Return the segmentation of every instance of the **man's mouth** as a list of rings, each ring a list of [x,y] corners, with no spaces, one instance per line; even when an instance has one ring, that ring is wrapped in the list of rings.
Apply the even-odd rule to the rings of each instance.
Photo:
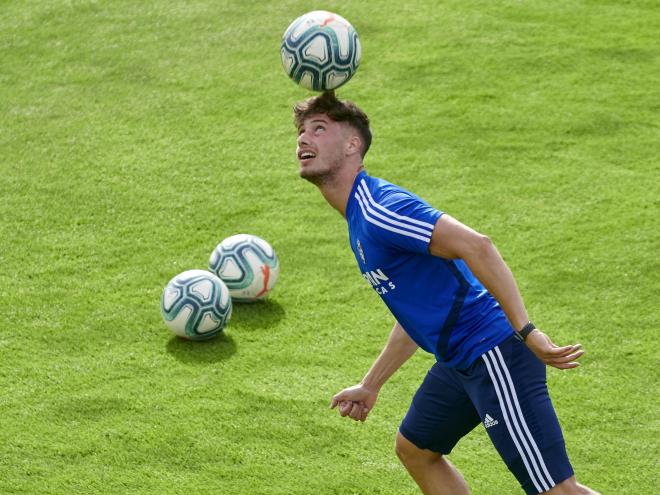
[[[310,160],[316,157],[316,153],[306,150],[301,150],[298,154],[298,160],[302,162]]]

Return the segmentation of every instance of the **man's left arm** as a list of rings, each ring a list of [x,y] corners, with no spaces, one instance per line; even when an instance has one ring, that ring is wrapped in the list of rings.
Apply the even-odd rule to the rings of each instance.
[[[497,249],[488,237],[477,232],[447,214],[443,214],[436,222],[429,246],[430,254],[449,259],[462,259],[477,278],[498,302],[515,330],[520,331],[529,321],[528,315],[513,275]],[[552,342],[549,337],[536,328],[527,335],[525,342],[538,358],[548,365],[562,369],[574,368],[580,365],[576,360],[584,354],[580,344],[559,347]]]

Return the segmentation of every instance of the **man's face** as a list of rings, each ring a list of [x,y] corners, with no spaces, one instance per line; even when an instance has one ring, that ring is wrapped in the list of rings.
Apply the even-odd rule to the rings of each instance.
[[[326,114],[315,114],[306,118],[299,129],[299,133],[297,141],[297,158],[300,164],[300,176],[312,182],[317,183],[331,177],[343,164],[348,136],[347,130],[343,124],[332,120]]]

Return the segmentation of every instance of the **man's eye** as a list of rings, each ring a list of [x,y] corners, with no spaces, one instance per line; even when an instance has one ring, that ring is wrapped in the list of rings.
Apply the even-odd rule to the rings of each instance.
[[[317,126],[315,130],[317,131],[321,130],[325,130],[325,127],[320,125],[318,126]]]

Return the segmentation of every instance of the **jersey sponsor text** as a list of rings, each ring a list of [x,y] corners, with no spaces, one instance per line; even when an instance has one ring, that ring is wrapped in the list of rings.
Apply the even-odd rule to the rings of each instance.
[[[367,280],[374,289],[378,293],[382,295],[387,293],[390,290],[396,289],[396,286],[382,270],[383,269],[378,268],[378,269],[365,272],[362,273],[363,277]]]

